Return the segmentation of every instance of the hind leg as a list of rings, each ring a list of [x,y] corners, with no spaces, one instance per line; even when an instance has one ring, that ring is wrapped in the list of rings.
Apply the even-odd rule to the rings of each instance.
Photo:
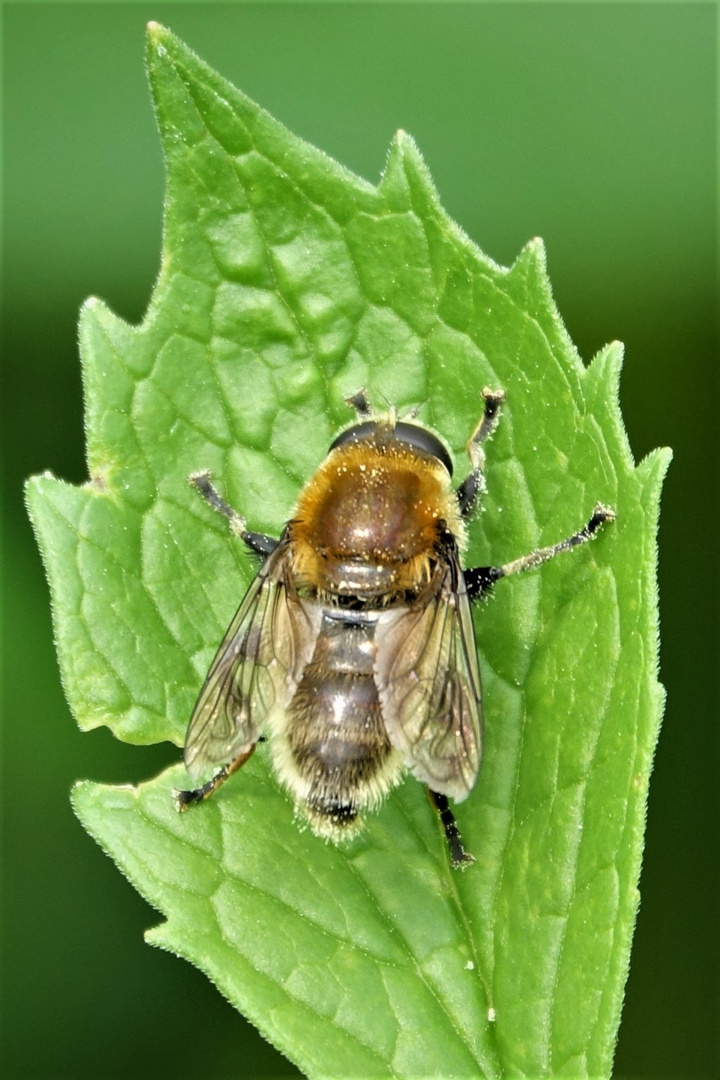
[[[223,767],[206,783],[195,789],[183,790],[177,788],[174,792],[175,808],[180,812],[185,811],[189,806],[203,801],[211,797],[233,773],[239,770],[249,759],[253,753],[257,744],[253,744],[251,748],[240,755],[228,765]],[[260,741],[264,741],[261,737]]]
[[[433,791],[428,786],[427,791],[430,802],[437,812],[444,830],[451,857],[451,865],[453,869],[462,869],[475,862],[475,857],[465,850],[456,820],[450,808],[447,797],[443,794]]]

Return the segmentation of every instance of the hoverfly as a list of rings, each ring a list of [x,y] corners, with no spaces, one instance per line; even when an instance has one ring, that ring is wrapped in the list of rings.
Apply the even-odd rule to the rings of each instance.
[[[614,512],[598,503],[587,525],[569,538],[498,567],[461,568],[461,554],[466,545],[466,523],[484,486],[482,444],[495,430],[504,393],[484,389],[484,414],[466,445],[472,469],[456,490],[452,486],[452,461],[444,442],[428,428],[389,414],[373,415],[363,390],[347,400],[356,409],[358,421],[337,436],[320,466],[301,492],[295,512],[278,540],[248,530],[245,520],[220,497],[206,471],[191,475],[190,481],[209,504],[227,518],[231,528],[263,562],[219,647],[189,722],[183,758],[193,781],[220,767],[213,777],[194,790],[175,792],[179,810],[205,799],[248,760],[267,729],[275,772],[317,835],[336,842],[358,833],[364,811],[375,810],[407,770],[425,784],[444,828],[454,868],[475,861],[465,849],[447,798],[462,802],[474,788],[482,755],[481,681],[470,604],[501,578],[531,568],[593,537]]]

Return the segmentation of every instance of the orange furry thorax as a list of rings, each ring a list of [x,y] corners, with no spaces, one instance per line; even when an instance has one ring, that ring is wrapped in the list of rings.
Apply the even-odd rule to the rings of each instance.
[[[294,570],[300,586],[323,593],[389,602],[398,593],[419,592],[431,577],[442,522],[464,546],[465,532],[447,470],[439,461],[394,438],[390,428],[372,439],[344,444],[333,450],[303,489],[290,528]]]

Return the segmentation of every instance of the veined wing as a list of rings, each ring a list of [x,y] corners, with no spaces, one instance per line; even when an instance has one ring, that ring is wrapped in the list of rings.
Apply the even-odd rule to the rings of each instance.
[[[229,763],[248,750],[258,739],[271,709],[286,707],[294,692],[300,676],[312,653],[319,623],[319,612],[298,598],[290,582],[287,543],[282,541],[263,565],[245,595],[215,656],[193,711],[187,730],[184,758],[188,773],[194,781],[212,768]]]
[[[482,753],[481,681],[469,600],[455,550],[436,568],[436,584],[427,603],[389,610],[380,615],[375,637],[377,648],[375,672],[385,725],[391,742],[403,755],[409,770],[432,789],[460,801],[467,797],[477,779]]]

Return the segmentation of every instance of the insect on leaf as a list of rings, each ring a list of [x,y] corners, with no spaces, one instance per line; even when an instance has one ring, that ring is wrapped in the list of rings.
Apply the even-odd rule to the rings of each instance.
[[[334,848],[299,828],[263,747],[211,802],[181,817],[174,810],[171,789],[188,785],[181,764],[136,789],[79,783],[73,801],[82,823],[164,918],[147,939],[197,964],[264,1035],[310,1076],[609,1076],[636,911],[648,777],[663,706],[657,664],[655,529],[667,451],[633,464],[617,404],[621,347],[612,344],[584,367],[553,305],[540,241],[531,241],[508,270],[491,263],[446,215],[412,138],[398,133],[378,187],[363,181],[297,138],[212,71],[169,32],[152,25],[147,60],[168,170],[163,268],[143,324],[128,327],[95,299],[83,308],[80,332],[86,392],[89,483],[77,488],[45,475],[29,482],[28,502],[51,585],[58,650],[67,696],[81,729],[107,725],[117,737],[137,744],[168,740],[181,747],[197,691],[254,570],[240,543],[188,487],[187,474],[205,468],[254,529],[278,535],[300,489],[350,415],[343,398],[364,385],[374,401],[412,407],[450,443],[459,477],[468,469],[463,447],[480,414],[484,385],[504,389],[507,403],[487,456],[485,512],[471,523],[466,565],[498,564],[575,531],[600,499],[614,508],[618,518],[596,541],[535,571],[501,583],[474,614],[485,692],[486,758],[478,785],[456,812],[476,865],[453,875],[438,824],[421,785],[409,777],[348,847]]]

